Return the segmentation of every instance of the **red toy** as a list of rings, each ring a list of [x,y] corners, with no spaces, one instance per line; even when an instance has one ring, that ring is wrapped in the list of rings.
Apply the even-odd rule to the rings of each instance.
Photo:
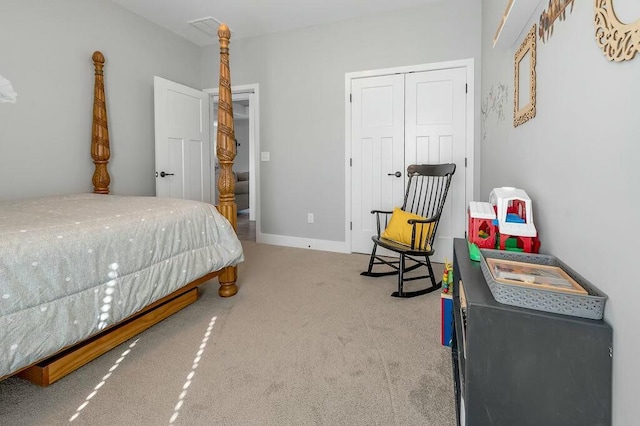
[[[472,243],[476,244],[479,248],[492,249],[496,249],[498,228],[495,223],[496,215],[493,206],[489,203],[471,201],[468,211],[468,218],[469,222],[468,229],[468,240]]]
[[[530,201],[524,191],[518,190],[521,198],[514,197],[503,203],[503,199],[497,197],[496,193],[506,192],[510,194],[509,190],[501,189],[502,191],[493,190],[491,196],[493,203],[471,201],[469,206],[468,213],[468,228],[467,239],[481,249],[495,249],[533,253],[538,253],[540,245],[536,230],[532,223],[532,215],[530,211]],[[499,226],[499,215],[504,216],[503,227]],[[503,231],[511,231],[511,233]]]

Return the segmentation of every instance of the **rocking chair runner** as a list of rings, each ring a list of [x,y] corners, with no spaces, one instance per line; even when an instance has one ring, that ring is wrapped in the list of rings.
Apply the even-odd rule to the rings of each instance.
[[[398,274],[398,291],[391,294],[395,297],[413,297],[431,292],[441,287],[441,281],[436,283],[433,271],[429,257],[434,254],[433,244],[435,240],[437,229],[452,178],[456,168],[456,164],[439,164],[435,165],[411,165],[407,168],[408,182],[403,205],[400,212],[374,210],[370,213],[377,215],[377,235],[371,237],[374,243],[368,269],[360,275],[376,277]],[[409,292],[403,291],[404,282],[430,277],[431,286],[420,290]],[[408,227],[405,242],[398,238],[390,239],[390,228],[398,225]],[[399,254],[399,260],[390,260],[375,254],[379,246]],[[424,265],[428,270],[428,275],[405,277],[404,273],[412,271]],[[385,264],[394,270],[382,272],[373,272],[374,266]],[[408,219],[401,219],[402,223],[398,224],[398,214],[404,215],[409,212],[413,218]],[[416,263],[406,267],[406,259]],[[381,226],[384,217],[384,228]]]

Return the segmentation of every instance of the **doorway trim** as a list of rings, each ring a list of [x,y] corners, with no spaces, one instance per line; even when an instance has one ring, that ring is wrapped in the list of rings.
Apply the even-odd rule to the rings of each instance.
[[[466,168],[465,193],[465,205],[472,201],[475,193],[475,129],[475,91],[474,58],[465,59],[382,69],[345,73],[345,166],[345,245],[348,253],[352,252],[351,219],[351,198],[352,194],[351,175],[351,151],[352,147],[351,134],[352,121],[351,116],[351,92],[352,80],[360,78],[429,71],[457,68],[466,68],[467,86],[466,123],[466,141],[465,152],[466,156],[465,163]]]
[[[259,152],[260,141],[259,110],[259,83],[254,84],[240,85],[231,87],[232,97],[236,97],[237,100],[249,100],[249,168],[250,178],[249,182],[250,204],[250,220],[256,220],[256,238],[261,233],[260,229],[260,214],[259,210],[260,202],[259,186],[257,183],[260,175],[259,168],[259,162],[256,157]],[[203,92],[210,94],[210,121],[209,125],[213,128],[213,121],[214,111],[213,109],[214,97],[219,96],[219,88],[203,89]],[[212,150],[213,154],[212,159],[212,172],[215,172],[215,164],[213,163],[216,150]],[[211,131],[211,141],[214,141],[214,135]]]

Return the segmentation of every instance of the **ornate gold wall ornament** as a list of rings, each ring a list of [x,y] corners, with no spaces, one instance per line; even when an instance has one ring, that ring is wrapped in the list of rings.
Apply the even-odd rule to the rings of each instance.
[[[597,42],[607,59],[618,62],[633,59],[636,53],[640,48],[640,18],[631,24],[624,24],[616,16],[613,5],[613,0],[595,0],[594,7],[594,13],[595,35]]]
[[[570,4],[571,6],[569,13],[573,12],[574,0],[549,0],[548,8],[542,12],[539,21],[539,38],[545,43],[553,33],[553,28],[554,22],[558,19],[562,22],[566,17],[566,9]]]
[[[513,122],[515,128],[536,116],[536,24],[534,24],[514,56],[514,117]]]

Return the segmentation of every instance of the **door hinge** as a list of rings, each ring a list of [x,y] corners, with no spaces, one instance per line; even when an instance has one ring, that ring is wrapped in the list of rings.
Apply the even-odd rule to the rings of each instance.
[[[350,167],[352,167],[352,158],[350,158]]]
[[[467,165],[467,157],[465,157],[465,163],[464,161],[465,167],[466,169]]]
[[[352,227],[352,222],[350,222],[350,230],[354,229]]]
[[[465,84],[465,93],[468,93],[468,84]]]
[[[352,94],[350,94],[350,104],[352,101]]]

